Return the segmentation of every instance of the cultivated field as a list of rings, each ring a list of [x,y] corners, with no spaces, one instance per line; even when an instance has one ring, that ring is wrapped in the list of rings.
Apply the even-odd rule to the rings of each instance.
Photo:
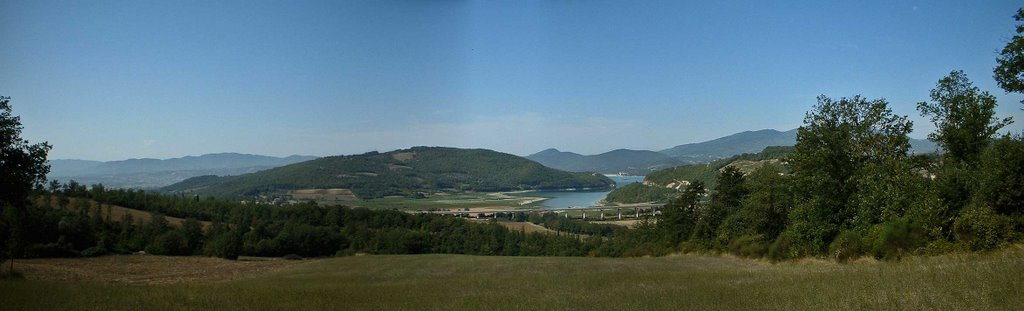
[[[825,309],[962,309],[985,310],[1016,309],[1024,308],[1024,248],[1018,247],[989,254],[953,255],[925,258],[912,258],[896,263],[863,260],[845,265],[815,260],[778,263],[722,257],[687,255],[656,258],[560,258],[429,255],[360,256],[307,261],[242,277],[199,279],[171,284],[154,284],[87,278],[82,281],[63,281],[45,274],[63,272],[26,269],[26,280],[0,280],[0,300],[5,310],[39,309],[46,310],[81,309],[147,310],[160,309],[315,309],[552,310],[584,310]],[[161,265],[176,261],[193,269],[225,264],[220,260],[157,257]],[[136,257],[120,256],[82,261],[131,259]],[[139,276],[160,278],[159,269]]]

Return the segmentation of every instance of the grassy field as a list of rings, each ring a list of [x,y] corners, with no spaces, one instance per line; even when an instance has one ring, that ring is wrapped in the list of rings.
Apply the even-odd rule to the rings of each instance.
[[[912,258],[896,263],[864,261],[844,265],[815,260],[777,263],[722,257],[687,255],[656,258],[556,258],[435,255],[363,256],[306,261],[239,279],[148,285],[112,281],[45,281],[27,270],[25,280],[0,280],[0,300],[5,310],[39,309],[48,310],[79,309],[123,310],[184,309],[454,309],[479,310],[570,309],[587,310],[772,309],[962,309],[991,310],[1024,308],[1024,249],[1018,247],[989,254]]]

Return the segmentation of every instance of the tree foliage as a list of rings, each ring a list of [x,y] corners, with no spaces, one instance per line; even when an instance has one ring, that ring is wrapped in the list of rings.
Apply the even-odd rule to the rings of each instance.
[[[912,123],[906,117],[893,114],[884,99],[868,100],[860,96],[834,100],[823,95],[818,97],[818,104],[806,115],[803,126],[799,129],[794,153],[790,158],[796,186],[800,190],[795,193],[796,206],[791,215],[791,229],[801,248],[801,253],[820,254],[826,251],[829,244],[840,231],[855,226],[858,212],[857,197],[861,190],[856,182],[864,176],[872,165],[892,166],[906,161],[909,144],[907,134],[911,131]],[[886,184],[879,187],[891,186]]]
[[[976,166],[982,152],[987,146],[993,135],[1000,129],[1012,122],[1011,118],[997,119],[995,115],[996,100],[994,96],[975,87],[962,71],[957,70],[952,72],[938,82],[935,89],[930,92],[931,102],[924,102],[918,103],[917,107],[922,116],[930,117],[931,122],[935,125],[936,129],[934,133],[929,134],[929,139],[938,143],[943,148],[945,157],[948,161]]]
[[[4,216],[0,224],[0,249],[6,250],[10,256],[12,273],[13,273],[13,261],[18,252],[22,250],[28,225],[25,220],[27,216],[26,201],[34,187],[41,188],[49,169],[46,160],[47,154],[51,146],[45,142],[33,144],[20,137],[23,129],[19,116],[13,115],[9,97],[0,96],[0,190],[0,215]]]
[[[1009,42],[1004,46],[996,60],[998,65],[994,68],[994,77],[1000,87],[1008,92],[1024,93],[1024,22],[1024,8],[1018,10],[1013,17],[1017,22],[1015,29],[1015,33]]]

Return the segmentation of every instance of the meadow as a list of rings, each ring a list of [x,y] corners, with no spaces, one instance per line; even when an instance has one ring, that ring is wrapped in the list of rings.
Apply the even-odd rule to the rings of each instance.
[[[181,282],[128,282],[104,278],[60,280],[44,277],[61,270],[26,269],[25,278],[0,280],[0,298],[5,310],[41,309],[46,310],[87,309],[121,310],[190,309],[315,309],[540,310],[563,309],[594,310],[783,309],[1019,309],[1024,306],[1024,247],[1014,246],[994,252],[906,258],[899,262],[885,262],[863,259],[847,264],[811,259],[776,263],[723,256],[680,255],[652,258],[502,257],[454,255],[369,255],[299,261],[251,274],[202,279],[172,278]],[[191,265],[224,265],[220,259],[196,260],[192,257],[158,257],[161,265],[173,267],[175,259]],[[131,255],[72,260],[88,261],[135,260]],[[170,273],[163,268],[139,270],[135,274],[152,274],[154,278]],[[28,267],[55,259],[20,261]]]

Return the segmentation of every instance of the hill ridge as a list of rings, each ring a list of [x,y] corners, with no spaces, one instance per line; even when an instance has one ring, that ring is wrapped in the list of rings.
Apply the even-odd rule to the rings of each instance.
[[[396,195],[403,196],[415,196],[417,192],[450,190],[461,191],[496,191],[542,189],[591,188],[610,188],[614,183],[605,176],[592,173],[573,173],[556,170],[518,156],[486,149],[468,149],[418,146],[381,153],[375,151],[357,155],[341,155],[325,157],[248,174],[227,177],[205,176],[194,177],[163,188],[163,191],[186,192],[223,197],[240,198],[282,193],[300,189],[348,189],[361,198],[377,198]]]

